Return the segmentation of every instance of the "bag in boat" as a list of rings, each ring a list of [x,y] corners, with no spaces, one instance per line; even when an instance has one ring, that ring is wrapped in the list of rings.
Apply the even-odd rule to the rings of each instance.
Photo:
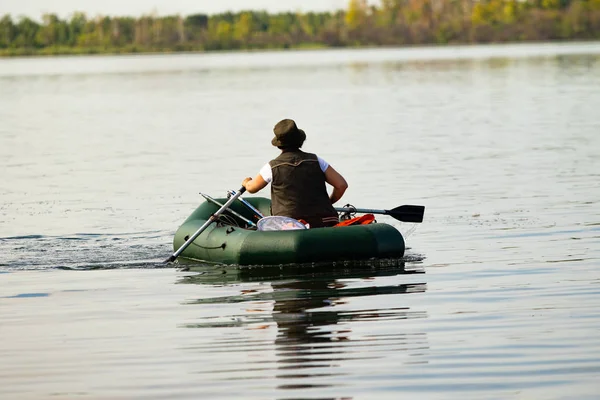
[[[307,227],[299,221],[295,219],[289,217],[281,216],[268,216],[263,218],[258,221],[257,226],[259,231],[277,231],[288,230],[307,229]]]
[[[346,220],[343,221],[335,225],[334,227],[348,226],[355,225],[363,225],[370,224],[375,222],[375,218],[373,214],[368,213],[364,215]]]

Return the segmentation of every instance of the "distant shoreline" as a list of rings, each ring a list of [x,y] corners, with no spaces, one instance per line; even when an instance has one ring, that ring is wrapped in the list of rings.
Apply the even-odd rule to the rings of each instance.
[[[117,48],[113,49],[82,48],[40,49],[0,49],[0,58],[25,57],[42,57],[65,56],[115,55],[146,55],[177,54],[202,54],[234,52],[239,53],[245,53],[294,50],[296,51],[303,50],[321,50],[332,49],[355,48],[374,48],[397,47],[399,46],[356,46],[332,47],[318,44],[312,45],[301,45],[292,47],[240,49],[229,49],[207,50],[198,49],[182,50],[178,50],[166,49],[162,50],[150,49],[143,50],[137,49],[133,51],[129,51]]]
[[[5,54],[0,51],[0,59],[21,58],[38,58],[90,56],[127,56],[144,55],[148,56],[155,55],[215,54],[223,54],[230,53],[245,54],[271,52],[304,51],[341,50],[395,49],[432,48],[459,47],[482,46],[524,45],[581,44],[587,44],[600,43],[600,39],[580,40],[582,39],[569,39],[565,40],[557,40],[547,41],[543,40],[529,41],[496,42],[478,43],[459,43],[437,44],[399,45],[359,46],[329,47],[320,45],[314,46],[303,46],[284,48],[231,49],[213,50],[197,50],[175,51],[170,50],[160,51],[144,51],[126,52],[118,50],[114,51],[91,51],[89,52],[81,51],[53,53],[41,52],[32,52],[24,54],[17,53]]]
[[[0,57],[15,57],[69,55],[168,54],[213,52],[218,51],[250,51],[346,48],[409,47],[415,46],[584,41],[600,40],[600,0],[546,0],[540,3],[509,0],[491,0],[476,2],[469,0],[415,0],[408,3],[403,0],[388,0],[377,6],[370,6],[363,0],[350,0],[347,9],[334,12],[281,13],[271,14],[264,11],[248,11],[210,15],[200,14],[187,16],[89,17],[82,13],[74,13],[68,21],[53,14],[44,14],[40,23],[26,17],[14,20],[8,14],[0,18]]]

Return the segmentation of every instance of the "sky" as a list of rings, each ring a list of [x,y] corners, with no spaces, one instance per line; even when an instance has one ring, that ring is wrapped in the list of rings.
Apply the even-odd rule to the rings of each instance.
[[[226,11],[255,10],[266,10],[270,12],[289,11],[328,11],[346,8],[348,0],[51,0],[0,0],[0,15],[9,14],[16,18],[21,15],[40,20],[42,13],[54,13],[63,18],[70,16],[75,11],[83,11],[89,16],[103,15],[114,16],[140,16],[144,14],[149,14],[154,12],[159,15],[168,15],[179,14],[183,16],[199,13],[212,14]]]

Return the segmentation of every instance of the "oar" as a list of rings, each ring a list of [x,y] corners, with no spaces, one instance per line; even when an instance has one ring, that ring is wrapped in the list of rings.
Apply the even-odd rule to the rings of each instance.
[[[246,189],[245,187],[241,187],[237,193],[233,196],[229,198],[227,202],[219,209],[213,214],[210,217],[182,246],[168,258],[165,262],[173,262],[209,225],[216,221],[221,214],[243,193],[244,193]]]
[[[390,210],[364,209],[351,207],[335,208],[336,211],[341,212],[349,212],[367,213],[388,215],[400,221],[404,222],[421,223],[423,220],[425,206],[416,205],[403,205]]]
[[[425,207],[418,205],[402,205],[391,210],[365,209],[357,209],[353,207],[334,208],[338,212],[349,212],[347,211],[362,213],[382,214],[390,216],[400,221],[404,222],[421,223],[423,219]],[[264,217],[260,212],[243,198],[239,197],[238,200],[244,204],[245,206],[256,214],[257,219],[260,219]],[[235,191],[231,190],[227,194],[234,195],[238,194]]]
[[[240,197],[237,199],[251,211],[254,213],[257,220],[264,218],[264,215],[257,209],[244,199]],[[230,195],[236,195],[236,192],[233,190],[229,190],[228,193]]]
[[[338,212],[349,212],[347,211],[362,213],[382,214],[390,216],[400,221],[404,222],[421,223],[423,219],[425,207],[418,205],[402,205],[391,210],[367,209],[359,209],[351,207],[334,208]],[[260,212],[243,198],[239,197],[238,200],[244,204],[245,206],[256,214],[257,219],[261,219],[263,216]],[[227,194],[234,195],[238,194],[233,190],[229,190]]]
[[[249,226],[256,227],[256,224],[252,221],[246,218],[240,214],[233,210],[227,207],[226,211],[239,218],[248,224]],[[201,195],[208,201],[220,207],[224,206],[223,205],[223,204],[218,201],[210,196],[206,194],[200,192]],[[238,198],[239,201],[242,198]]]

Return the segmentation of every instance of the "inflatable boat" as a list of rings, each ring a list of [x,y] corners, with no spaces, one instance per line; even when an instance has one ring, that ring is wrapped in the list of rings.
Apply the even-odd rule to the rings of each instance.
[[[257,213],[239,202],[234,202],[211,224],[182,251],[179,257],[183,259],[222,264],[247,265],[278,265],[377,259],[389,259],[400,258],[404,255],[405,243],[401,233],[393,226],[385,223],[308,229],[269,231],[257,230],[253,221],[258,219]],[[205,224],[227,199],[208,200],[201,204],[176,231],[173,245],[175,252]],[[250,197],[245,200],[264,216],[270,216],[270,199],[262,197]]]

